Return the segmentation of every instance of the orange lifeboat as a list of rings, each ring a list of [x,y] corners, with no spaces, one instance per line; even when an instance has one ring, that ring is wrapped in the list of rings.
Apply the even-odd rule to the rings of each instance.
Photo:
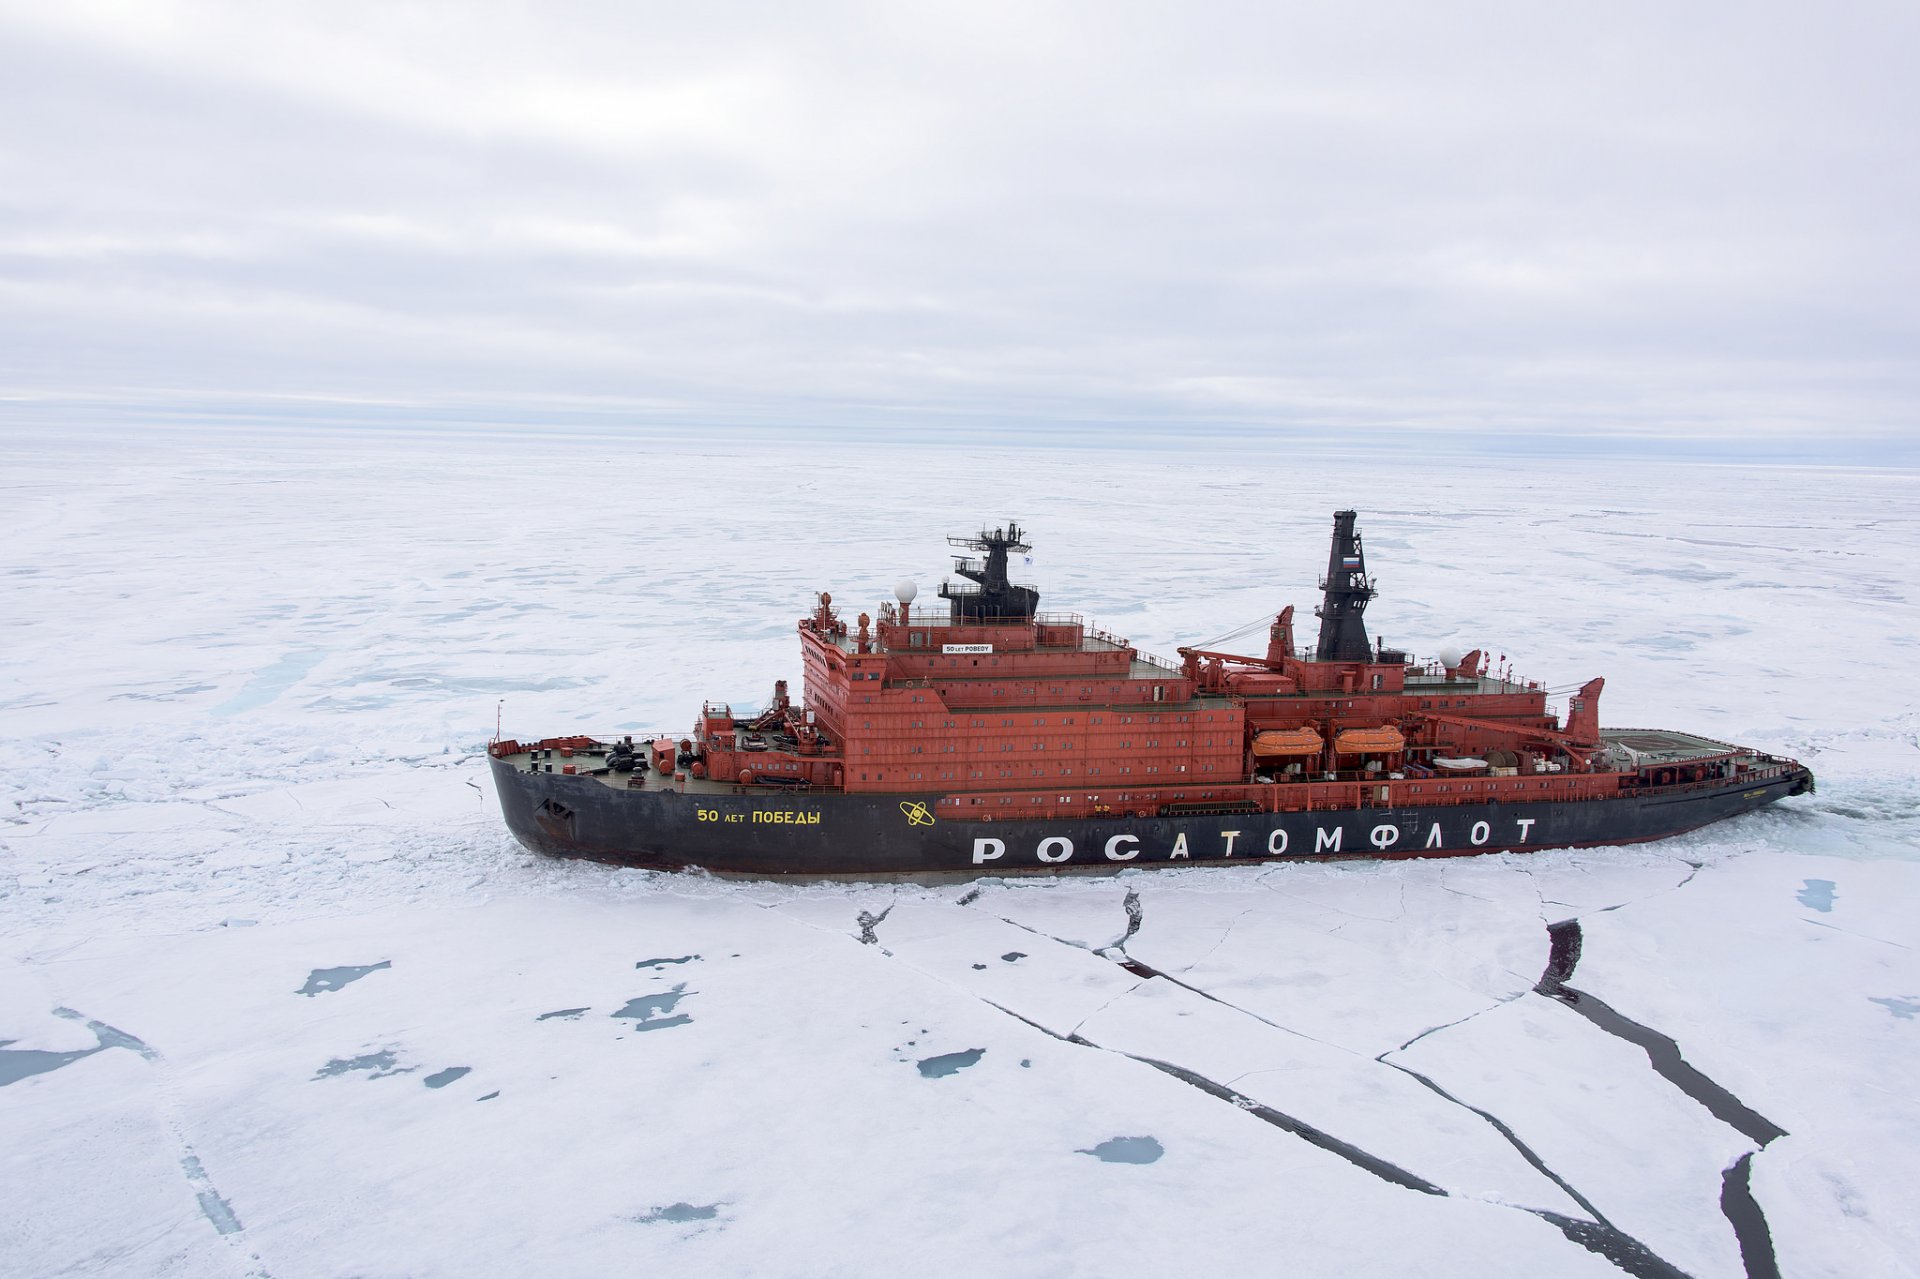
[[[1259,759],[1318,755],[1323,748],[1323,739],[1315,729],[1302,727],[1293,729],[1265,731],[1256,734],[1252,744],[1252,754]]]
[[[1360,728],[1341,731],[1335,739],[1335,752],[1346,755],[1396,753],[1404,750],[1405,742],[1403,735],[1398,729],[1389,726],[1373,728]]]

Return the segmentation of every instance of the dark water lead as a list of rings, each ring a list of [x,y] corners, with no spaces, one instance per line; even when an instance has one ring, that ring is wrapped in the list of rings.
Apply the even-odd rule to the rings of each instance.
[[[1557,998],[1563,983],[1571,979],[1579,962],[1583,941],[1582,929],[1577,918],[1548,925],[1550,948],[1548,963],[1541,978],[1534,988],[1538,993]]]
[[[984,1055],[985,1049],[972,1049],[933,1056],[917,1062],[917,1069],[922,1076],[928,1078],[939,1078],[949,1076],[978,1063]]]
[[[1235,1107],[1251,1116],[1291,1134],[1391,1184],[1430,1195],[1445,1197],[1447,1193],[1441,1187],[1291,1116],[1260,1103],[1226,1086],[1179,1066],[1158,1059],[1121,1052],[1124,1057],[1152,1067]],[[1069,1034],[1068,1042],[1091,1046],[1091,1042]]]
[[[1442,1187],[1347,1142],[1191,1071],[1156,1059],[1122,1054],[1170,1075],[1238,1108],[1251,1116],[1291,1134],[1392,1185],[1438,1197],[1450,1197]],[[1587,1221],[1537,1209],[1521,1209],[1554,1225],[1568,1240],[1604,1258],[1635,1279],[1690,1279],[1686,1274],[1657,1256],[1647,1246],[1604,1221]],[[1565,1189],[1567,1184],[1522,1146],[1516,1148],[1537,1168]],[[1432,1082],[1416,1074],[1415,1078],[1440,1091]],[[1089,1044],[1074,1034],[1068,1042]]]
[[[1744,1105],[1738,1098],[1686,1061],[1675,1040],[1628,1018],[1594,996],[1566,985],[1579,961],[1582,944],[1581,927],[1576,919],[1549,926],[1550,954],[1547,967],[1534,991],[1563,1003],[1606,1032],[1643,1049],[1654,1071],[1715,1116],[1762,1147],[1786,1131]]]
[[[1751,1162],[1754,1151],[1743,1155],[1724,1172],[1720,1204],[1722,1212],[1734,1229],[1747,1279],[1781,1279],[1767,1222],[1758,1202],[1752,1193],[1750,1182]]]
[[[663,1207],[656,1207],[646,1214],[631,1219],[639,1224],[652,1224],[656,1223],[683,1224],[714,1219],[718,1215],[719,1203],[700,1205],[682,1202]]]
[[[314,1080],[335,1077],[356,1072],[366,1072],[370,1078],[380,1078],[403,1073],[412,1073],[417,1067],[401,1067],[397,1065],[396,1051],[390,1048],[354,1057],[331,1059],[313,1076]]]
[[[1027,957],[1024,952],[1012,951],[1006,953],[1001,956],[1002,962],[1012,963],[1016,962]]]
[[[1836,885],[1834,881],[1819,879],[1808,879],[1803,881],[1803,887],[1796,895],[1800,904],[1823,913],[1830,912],[1834,902]]]
[[[1565,986],[1554,996],[1606,1032],[1642,1048],[1656,1072],[1719,1119],[1762,1147],[1786,1132],[1745,1105],[1737,1097],[1686,1061],[1675,1040],[1628,1018],[1591,995]]]
[[[428,1089],[440,1089],[458,1080],[471,1072],[471,1068],[464,1066],[453,1066],[428,1076],[422,1081]]]
[[[615,1018],[633,1019],[635,1031],[649,1031],[688,1024],[693,1020],[686,1014],[673,1015],[675,1007],[686,996],[685,983],[674,985],[670,991],[630,999],[624,1007],[609,1015]]]
[[[1104,1162],[1142,1165],[1153,1163],[1162,1157],[1165,1148],[1152,1136],[1135,1137],[1114,1137],[1091,1148],[1078,1150],[1077,1153],[1093,1155]]]
[[[698,953],[679,957],[669,958],[656,958],[636,962],[635,969],[642,969],[657,968],[672,965],[678,965],[700,960],[701,956]]]
[[[1583,937],[1578,919],[1549,926],[1550,950],[1548,965],[1534,991],[1563,1003],[1606,1032],[1642,1048],[1655,1072],[1719,1119],[1762,1147],[1787,1133],[1687,1062],[1673,1039],[1627,1018],[1594,996],[1566,985],[1579,961]],[[1780,1279],[1765,1216],[1748,1183],[1752,1151],[1724,1172],[1720,1208],[1734,1230],[1748,1279]],[[1656,1258],[1623,1258],[1608,1251],[1602,1240],[1583,1240],[1586,1228],[1539,1213],[1561,1227],[1569,1239],[1581,1242],[1637,1275],[1644,1273],[1634,1265],[1668,1265]]]
[[[384,960],[374,964],[361,966],[346,966],[312,970],[304,986],[294,993],[310,997],[339,990],[373,972],[390,968],[391,960]]]
[[[552,1019],[577,1019],[591,1009],[589,1005],[576,1008],[571,1008],[551,1011],[538,1015],[534,1020],[541,1021]]]

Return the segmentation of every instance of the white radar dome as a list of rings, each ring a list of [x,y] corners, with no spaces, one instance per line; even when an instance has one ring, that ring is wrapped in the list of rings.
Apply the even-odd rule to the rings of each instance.
[[[903,604],[912,602],[917,596],[917,586],[913,581],[904,579],[897,583],[894,589],[895,598]]]
[[[1440,650],[1438,656],[1440,662],[1447,667],[1457,667],[1463,659],[1464,654],[1456,646],[1448,645]]]

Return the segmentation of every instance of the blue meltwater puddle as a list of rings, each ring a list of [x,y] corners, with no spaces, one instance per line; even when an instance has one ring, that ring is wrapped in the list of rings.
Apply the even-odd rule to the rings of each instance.
[[[933,1078],[945,1077],[978,1063],[984,1055],[985,1049],[972,1049],[939,1055],[917,1061],[917,1067],[922,1077]]]
[[[1836,882],[1823,879],[1808,879],[1803,881],[1803,887],[1797,894],[1797,899],[1802,905],[1823,913],[1829,913],[1832,909],[1836,894]]]
[[[615,1018],[633,1019],[635,1031],[649,1031],[689,1024],[693,1020],[688,1014],[675,1014],[674,1009],[688,993],[683,982],[668,991],[630,999],[625,1006],[609,1015]]]
[[[391,968],[391,960],[384,960],[374,964],[358,966],[346,966],[312,970],[305,984],[295,993],[310,997],[338,990],[376,971]]]
[[[1112,1138],[1089,1149],[1082,1149],[1077,1152],[1095,1156],[1105,1163],[1150,1164],[1161,1158],[1164,1153],[1162,1145],[1152,1136],[1124,1137]]]

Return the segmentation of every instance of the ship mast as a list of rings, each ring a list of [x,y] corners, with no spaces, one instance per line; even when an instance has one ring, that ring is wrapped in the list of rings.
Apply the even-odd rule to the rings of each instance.
[[[1010,523],[1003,528],[982,531],[975,537],[948,537],[948,544],[986,553],[984,561],[955,556],[954,572],[978,585],[955,587],[943,582],[938,593],[950,601],[951,623],[991,621],[1029,621],[1034,617],[1039,592],[1031,586],[1011,584],[1008,574],[1008,552],[1025,552],[1031,549],[1017,523]]]
[[[1363,615],[1367,604],[1375,593],[1373,583],[1366,575],[1361,538],[1355,528],[1356,510],[1343,510],[1335,513],[1328,570],[1322,582],[1323,602],[1315,611],[1322,620],[1315,655],[1318,661],[1371,661],[1372,657]]]

